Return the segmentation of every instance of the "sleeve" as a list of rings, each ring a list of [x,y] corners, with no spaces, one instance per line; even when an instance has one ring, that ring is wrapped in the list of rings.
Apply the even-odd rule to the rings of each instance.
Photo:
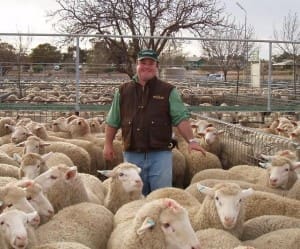
[[[115,93],[112,104],[109,111],[106,119],[106,123],[110,126],[116,128],[120,128],[121,124],[120,111],[120,94],[118,89]]]
[[[186,120],[190,118],[190,113],[186,106],[184,104],[176,88],[173,88],[170,94],[169,99],[170,109],[170,113],[172,121],[172,125],[175,126],[177,126],[182,120]]]

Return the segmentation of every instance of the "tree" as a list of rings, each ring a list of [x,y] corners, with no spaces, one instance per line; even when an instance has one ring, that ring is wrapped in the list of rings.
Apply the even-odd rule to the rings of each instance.
[[[16,49],[11,44],[4,42],[0,42],[0,76],[5,76],[12,68],[16,61]]]
[[[298,41],[299,43],[300,37],[300,22],[298,18],[297,12],[293,13],[289,12],[287,16],[284,17],[284,20],[280,31],[274,30],[274,36],[276,40],[294,41]],[[300,49],[300,44],[292,43],[276,43],[276,46],[284,53],[290,55],[290,58],[294,59],[293,60],[293,79],[294,93],[296,97],[296,93],[297,95],[296,88],[297,74],[296,70],[297,60],[296,61],[298,53],[299,55]]]
[[[251,39],[254,33],[252,27],[248,25],[245,38],[245,29],[243,25],[237,25],[232,22],[230,24],[228,20],[226,25],[210,32],[211,37],[220,39],[224,39],[224,41],[206,40],[201,41],[202,48],[206,54],[220,69],[224,74],[225,82],[227,79],[227,75],[228,71],[233,69],[237,71],[237,93],[238,91],[238,86],[240,70],[242,69],[246,69],[246,63],[245,65],[247,55],[250,54],[253,49],[254,44],[248,42],[240,41],[238,40]]]
[[[156,50],[159,54],[163,51],[168,39],[162,38],[148,38],[144,36],[153,36],[173,37],[185,30],[189,30],[192,34],[200,36],[205,29],[214,27],[222,24],[223,18],[221,14],[224,8],[222,5],[219,8],[217,0],[151,0],[153,1],[140,0],[55,0],[58,4],[58,9],[49,13],[49,16],[57,20],[56,25],[57,32],[84,34],[95,34],[108,35],[102,38],[111,52],[120,54],[118,58],[124,66],[119,68],[131,76],[133,75],[133,69],[132,65],[136,59],[138,51],[142,48],[148,48]],[[126,38],[123,36],[142,36],[144,37],[132,37]],[[115,38],[110,35],[117,35],[122,37]]]
[[[30,54],[31,62],[34,63],[45,64],[43,65],[50,63],[56,63],[60,62],[61,58],[61,53],[56,47],[51,45],[48,43],[43,43],[45,44],[40,44],[35,48],[33,48],[31,53]]]

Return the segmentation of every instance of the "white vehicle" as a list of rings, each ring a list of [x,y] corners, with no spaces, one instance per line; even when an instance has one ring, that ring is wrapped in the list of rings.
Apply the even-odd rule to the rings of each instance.
[[[224,79],[224,75],[222,74],[209,74],[208,76],[208,80],[210,80],[215,81],[213,80],[218,81],[223,81]]]

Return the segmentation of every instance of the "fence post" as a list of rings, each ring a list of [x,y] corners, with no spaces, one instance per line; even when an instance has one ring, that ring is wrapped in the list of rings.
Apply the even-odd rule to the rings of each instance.
[[[80,108],[80,104],[79,106],[80,100],[80,71],[79,64],[80,60],[79,55],[80,57],[79,50],[79,36],[76,36],[76,60],[75,64],[76,70],[76,98],[75,110],[79,115]]]
[[[268,77],[268,94],[267,111],[270,112],[271,112],[271,97],[272,91],[271,87],[272,81],[272,42],[269,42],[269,60]]]

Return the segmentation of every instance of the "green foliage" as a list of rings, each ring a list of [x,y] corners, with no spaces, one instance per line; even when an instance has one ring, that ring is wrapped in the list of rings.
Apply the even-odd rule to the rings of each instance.
[[[36,48],[32,49],[32,51],[30,54],[30,58],[32,63],[39,63],[43,64],[50,63],[56,63],[60,62],[61,58],[61,53],[56,47],[49,44],[49,43],[45,43],[43,44],[39,44]]]
[[[32,68],[34,73],[39,73],[43,71],[43,65],[34,65]]]

